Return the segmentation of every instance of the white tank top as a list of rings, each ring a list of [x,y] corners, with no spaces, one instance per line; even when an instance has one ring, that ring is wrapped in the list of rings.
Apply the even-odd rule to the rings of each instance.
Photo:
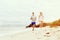
[[[32,22],[35,22],[36,21],[36,17],[35,16],[31,16]]]
[[[40,16],[39,19],[41,21],[43,21],[43,16]]]

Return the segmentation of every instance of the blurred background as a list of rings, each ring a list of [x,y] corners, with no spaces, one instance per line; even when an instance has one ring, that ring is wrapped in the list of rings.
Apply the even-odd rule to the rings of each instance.
[[[50,22],[56,20],[60,18],[60,0],[0,0],[0,26],[6,26],[7,25],[7,26],[20,26],[21,27],[21,26],[25,26],[28,25],[30,22],[31,13],[34,12],[37,18],[37,19],[40,12],[42,11],[44,15],[44,20],[45,22]],[[38,20],[38,19],[37,20]],[[38,21],[37,21],[38,22]]]

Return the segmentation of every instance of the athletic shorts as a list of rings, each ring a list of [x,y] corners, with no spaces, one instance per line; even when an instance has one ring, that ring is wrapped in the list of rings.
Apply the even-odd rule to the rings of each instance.
[[[35,22],[30,23],[33,25],[37,23]]]

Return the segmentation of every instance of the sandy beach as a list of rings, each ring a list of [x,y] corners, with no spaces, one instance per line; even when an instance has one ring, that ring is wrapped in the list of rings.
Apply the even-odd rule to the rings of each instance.
[[[32,28],[28,28],[26,29],[27,28],[23,29],[26,31],[16,33],[11,35],[0,36],[0,40],[60,40],[60,27],[54,28],[44,27],[46,28],[35,28],[34,32],[33,30],[32,32]]]

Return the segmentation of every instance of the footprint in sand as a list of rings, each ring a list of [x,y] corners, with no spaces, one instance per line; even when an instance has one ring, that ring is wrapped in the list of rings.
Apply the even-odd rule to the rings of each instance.
[[[43,35],[46,37],[50,37],[50,35]]]
[[[51,36],[49,32],[48,32],[43,36],[50,37]]]
[[[40,39],[42,38],[38,38],[36,39]]]
[[[56,30],[59,31],[60,31],[60,30]]]

